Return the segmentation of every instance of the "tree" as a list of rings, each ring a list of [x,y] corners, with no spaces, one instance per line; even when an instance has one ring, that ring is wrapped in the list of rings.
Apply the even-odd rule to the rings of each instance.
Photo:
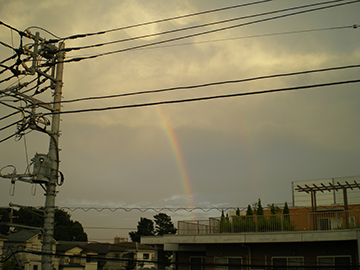
[[[269,229],[273,231],[277,231],[281,230],[281,219],[277,216],[279,212],[281,212],[280,208],[279,207],[274,205],[274,202],[270,207],[270,213],[271,213],[269,221]]]
[[[155,224],[155,235],[158,235],[175,234],[177,230],[171,220],[171,217],[164,213],[160,213],[156,215],[154,215]]]
[[[286,201],[284,206],[283,213],[283,218],[284,226],[284,230],[294,230],[295,226],[294,225],[292,221],[291,223],[290,216],[290,211],[287,203]]]
[[[256,215],[259,216],[264,216],[264,211],[261,203],[261,199],[259,197],[256,207]]]
[[[82,241],[86,242],[87,240],[87,235],[84,231],[82,225],[77,221],[75,221],[71,220],[71,215],[63,210],[57,209],[55,211],[55,220],[54,237],[56,240],[71,241]]]
[[[247,209],[246,216],[253,216],[253,212],[251,206],[252,205],[248,205]]]
[[[283,211],[284,219],[288,219],[289,221],[290,217],[289,218],[290,211],[287,203],[286,201],[284,207]]]
[[[71,220],[71,215],[65,211],[61,209],[55,209],[54,239],[58,241],[87,241],[87,235],[84,231],[83,227],[80,222]],[[40,228],[43,227],[44,221],[42,210],[42,208],[38,209],[33,208],[29,207],[25,207],[18,210],[13,209],[13,223]],[[11,208],[1,208],[0,211],[1,223],[10,222],[10,218]],[[6,235],[8,234],[9,230],[9,226],[1,224],[0,229],[0,233]]]
[[[145,218],[141,217],[139,222],[138,223],[137,227],[137,231],[133,231],[129,232],[130,237],[133,242],[139,242],[140,244],[140,237],[143,236],[150,236],[154,235],[154,224],[152,220]]]

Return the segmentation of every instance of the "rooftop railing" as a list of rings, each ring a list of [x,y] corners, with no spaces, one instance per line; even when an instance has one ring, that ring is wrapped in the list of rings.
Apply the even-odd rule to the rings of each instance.
[[[327,230],[332,230],[358,228],[360,227],[360,210],[352,210],[350,211],[323,211],[303,213],[294,213],[286,215],[280,214],[253,216],[241,216],[208,218],[208,220],[201,220],[179,221],[178,224],[178,235],[185,235],[213,234],[224,233],[237,233],[260,232],[302,231]]]

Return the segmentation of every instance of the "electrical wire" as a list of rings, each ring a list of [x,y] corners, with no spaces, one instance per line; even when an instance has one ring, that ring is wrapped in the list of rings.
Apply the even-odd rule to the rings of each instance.
[[[265,0],[261,1],[253,2],[242,4],[226,7],[219,8],[210,10],[193,13],[184,15],[167,18],[143,23],[122,27],[117,28],[113,29],[90,33],[80,34],[74,35],[56,40],[49,40],[49,42],[58,42],[62,40],[82,38],[96,35],[100,35],[112,32],[125,30],[142,26],[145,26],[153,24],[165,22],[174,20],[179,19],[187,18],[191,17],[210,13],[227,10],[237,8],[268,2],[273,1],[271,0]]]
[[[41,27],[36,26],[33,26],[26,28],[25,32],[26,31],[33,28],[41,30],[49,34],[58,39],[60,40],[58,41],[64,40],[60,38],[62,37],[60,37],[56,36],[56,35],[49,31]]]
[[[175,208],[167,207],[148,207],[144,208],[138,207],[118,207],[114,208],[108,207],[100,207],[102,208],[94,207],[57,207],[63,210],[67,210],[71,212],[75,212],[77,210],[81,210],[85,212],[92,210],[99,212],[106,211],[114,212],[119,211],[131,212],[132,211],[138,211],[142,213],[149,211],[153,211],[157,213],[164,212],[164,211],[173,212],[184,211],[189,212],[193,212],[198,210],[207,213],[215,210],[220,212],[222,211],[235,210],[239,207],[222,207],[224,208],[214,207],[207,208],[201,207],[196,207],[192,208],[180,207]],[[245,207],[243,210],[246,209]]]
[[[69,52],[69,51],[85,49],[106,46],[104,45],[109,45],[124,42],[136,40],[144,38],[153,37],[173,33],[183,31],[190,30],[203,27],[211,26],[219,24],[231,22],[239,20],[247,19],[261,16],[273,14],[303,8],[314,6],[321,5],[334,2],[342,1],[344,0],[333,0],[331,1],[325,2],[305,5],[278,10],[267,12],[251,15],[240,17],[233,18],[220,21],[213,22],[199,25],[191,26],[178,29],[175,29],[157,33],[144,35],[135,37],[107,42],[90,45],[86,46],[74,47],[69,47],[64,49],[64,51]]]
[[[265,34],[252,35],[248,36],[244,36],[228,38],[218,39],[199,41],[190,42],[186,43],[174,44],[159,46],[141,48],[136,50],[136,51],[147,50],[160,49],[174,47],[187,46],[197,44],[203,44],[217,42],[236,40],[247,39],[265,37],[276,36],[294,34],[298,34],[312,32],[316,32],[333,30],[350,29],[355,29],[359,27],[358,23],[353,25],[343,26],[332,27],[322,28],[313,29],[297,30],[293,31],[281,32]],[[92,54],[82,55],[74,56],[72,57],[89,56]]]
[[[4,102],[0,101],[0,105],[1,104],[5,106],[10,107],[10,108],[18,110],[22,112],[23,110],[24,109],[20,108],[7,104]]]
[[[5,43],[1,41],[0,40],[0,44],[15,51],[15,53],[17,49],[13,48],[12,46]]]
[[[0,64],[2,64],[17,57],[18,55],[19,54],[15,54],[11,56],[1,61],[0,60]]]
[[[137,265],[147,268],[147,264],[153,265],[155,264],[165,268],[165,264],[170,267],[179,268],[199,269],[232,268],[243,269],[241,268],[252,269],[258,268],[263,269],[275,269],[272,259],[261,259],[251,258],[251,261],[247,258],[240,256],[242,262],[237,264],[231,263],[219,263],[199,262],[187,261],[185,260],[181,262],[177,261],[164,262],[163,260],[142,260],[123,257],[124,258],[112,258],[108,256],[105,258],[101,256],[91,255],[88,258],[95,262],[98,261],[122,262]],[[360,265],[356,264],[335,266],[334,264],[322,265],[318,265],[318,261],[313,260],[307,261],[305,265],[294,265],[276,266],[277,269],[310,269],[314,270],[325,269],[337,269],[339,266],[342,269],[349,267],[348,269],[359,269]],[[83,259],[85,255],[81,254],[78,255],[74,254],[70,255],[70,254],[49,253],[45,252],[26,249],[20,249],[12,251],[1,259],[0,262],[4,263],[14,256],[19,253],[32,254],[40,256],[43,255],[47,255],[53,257],[62,257]],[[104,244],[108,246],[108,242],[104,243],[92,242],[96,244]],[[243,260],[248,263],[242,263]]]
[[[19,113],[21,113],[21,111],[16,111],[12,113],[7,115],[0,118],[0,121],[8,118]]]
[[[346,69],[353,68],[359,68],[360,64],[356,65],[352,65],[333,67],[328,68],[308,70],[288,73],[275,74],[262,76],[254,77],[243,79],[214,82],[208,83],[189,86],[183,86],[167,88],[154,90],[148,90],[129,93],[118,94],[102,96],[98,96],[90,97],[80,98],[69,100],[62,100],[61,103],[72,103],[81,101],[96,100],[114,98],[130,96],[166,92],[178,90],[187,90],[196,88],[200,88],[212,86],[230,84],[246,82],[259,80],[264,79],[283,77],[313,73],[324,72],[329,71]],[[53,102],[49,102],[48,104],[53,104]]]
[[[197,101],[209,100],[216,99],[225,98],[254,95],[270,93],[290,91],[300,90],[330,86],[347,84],[354,83],[359,83],[360,79],[354,80],[340,81],[327,83],[307,85],[292,87],[264,90],[250,92],[219,95],[210,96],[193,98],[176,100],[171,100],[154,102],[134,104],[117,106],[85,109],[74,110],[55,112],[52,114],[69,114],[89,112],[93,112],[113,110],[131,108],[146,107],[151,106],[168,104],[185,103]],[[46,113],[43,115],[50,115],[53,113]]]
[[[13,134],[1,140],[0,139],[0,143],[2,143],[13,137],[17,135],[16,133]]]
[[[360,2],[360,0],[354,0],[349,2],[336,4],[323,7],[319,7],[311,9],[285,14],[268,18],[262,19],[230,26],[220,28],[206,31],[198,33],[186,35],[187,36],[177,37],[165,40],[139,45],[123,49],[96,54],[90,56],[84,57],[77,57],[62,61],[64,63],[74,62],[78,62],[83,60],[92,59],[113,54],[120,53],[128,51],[147,47],[166,43],[180,40],[199,36],[214,33],[221,31],[228,30],[257,23],[265,22],[268,21],[287,17],[300,14],[331,8],[353,3]],[[42,64],[42,66],[46,66],[50,64]],[[345,1],[343,0],[335,0],[338,1]]]
[[[201,44],[217,42],[235,40],[247,39],[264,37],[275,36],[285,35],[292,34],[298,34],[302,33],[315,32],[333,30],[348,29],[353,28],[357,28],[357,24],[352,25],[335,27],[322,28],[314,29],[300,30],[294,31],[280,32],[276,33],[262,34],[247,36],[236,37],[219,39],[209,40],[203,41],[199,41],[188,43],[174,44],[170,45],[158,46],[150,48],[143,48],[146,49],[156,49],[172,47],[184,46],[197,44]]]
[[[26,32],[25,34],[24,32],[17,29],[1,21],[0,20],[0,25],[2,25],[12,30],[17,32],[20,36],[26,36]]]
[[[1,128],[0,127],[0,131],[2,131],[13,126],[18,124],[24,120],[19,120],[17,121],[12,123],[7,125],[8,126],[5,126]]]

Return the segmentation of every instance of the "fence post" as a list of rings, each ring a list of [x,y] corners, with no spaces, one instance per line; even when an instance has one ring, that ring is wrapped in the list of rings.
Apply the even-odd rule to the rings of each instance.
[[[255,231],[258,232],[258,222],[257,215],[255,215]]]

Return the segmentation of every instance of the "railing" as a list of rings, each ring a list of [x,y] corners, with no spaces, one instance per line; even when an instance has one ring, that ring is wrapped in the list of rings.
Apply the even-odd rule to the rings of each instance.
[[[360,227],[360,210],[354,210],[352,211],[328,211],[300,213],[293,213],[288,215],[284,215],[244,216],[224,217],[210,218],[207,220],[178,221],[178,234],[183,235],[213,234],[220,233],[234,233],[257,232],[295,231],[331,230],[356,228]]]

